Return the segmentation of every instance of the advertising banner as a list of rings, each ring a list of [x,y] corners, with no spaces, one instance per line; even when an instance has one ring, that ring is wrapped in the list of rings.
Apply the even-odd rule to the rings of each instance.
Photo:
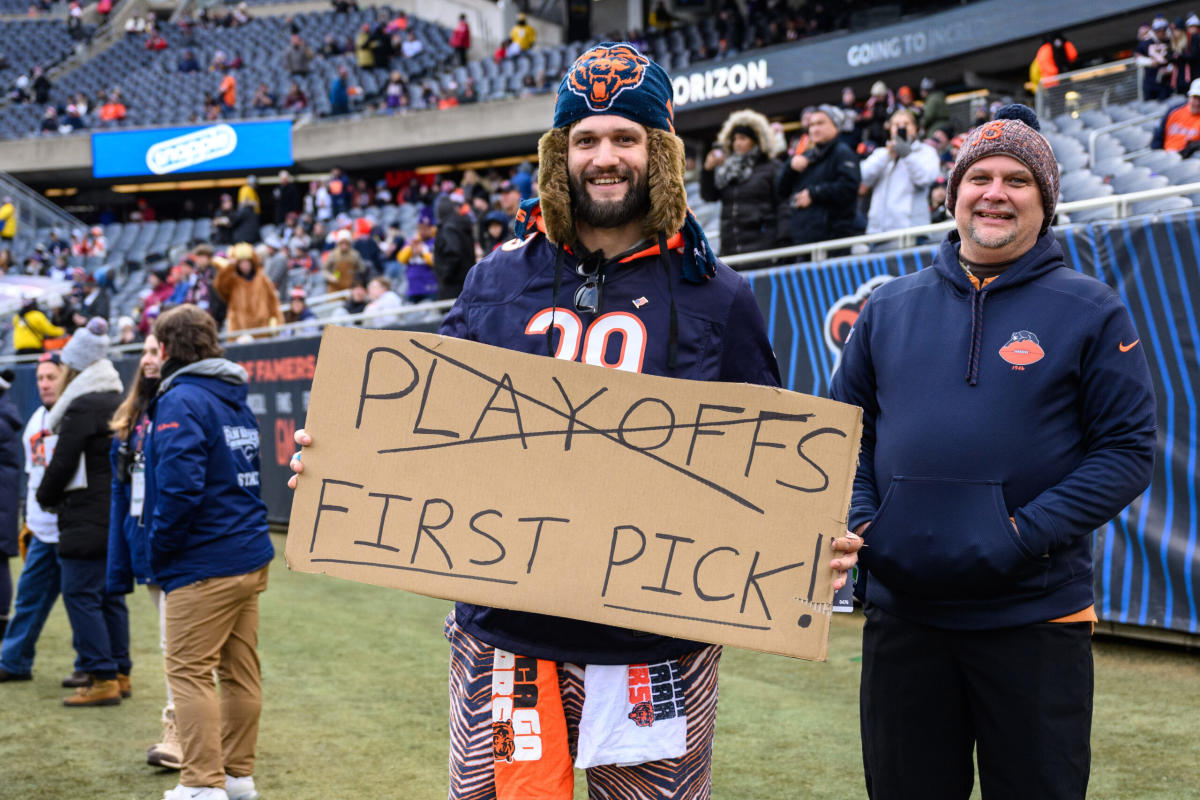
[[[93,177],[104,178],[169,175],[187,173],[284,167],[293,165],[291,120],[267,120],[250,122],[224,122],[208,125],[132,130],[98,131],[91,134]]]

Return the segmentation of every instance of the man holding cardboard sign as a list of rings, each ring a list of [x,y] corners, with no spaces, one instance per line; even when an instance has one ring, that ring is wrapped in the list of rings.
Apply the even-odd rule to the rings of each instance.
[[[851,466],[832,468],[815,436],[857,453],[858,410],[777,392],[712,384],[711,396],[698,396],[659,378],[615,380],[621,371],[700,381],[779,386],[778,369],[749,283],[716,259],[685,202],[683,143],[673,134],[670,83],[664,71],[628,44],[604,43],[580,56],[560,85],[553,128],[540,141],[539,200],[526,202],[518,216],[518,236],[475,265],[441,332],[447,336],[618,370],[538,369],[547,362],[516,355],[484,363],[470,346],[396,333],[364,354],[353,347],[354,332],[333,331],[322,347],[337,348],[329,385],[358,387],[355,425],[325,416],[337,398],[315,384],[310,413],[344,442],[387,413],[391,429],[426,437],[427,445],[377,443],[379,455],[424,453],[421,471],[442,471],[447,450],[503,446],[508,457],[470,476],[481,502],[465,509],[457,499],[370,485],[353,464],[328,458],[342,473],[310,464],[315,483],[298,496],[294,516],[309,526],[296,541],[296,557],[312,561],[331,538],[330,519],[358,520],[365,498],[373,498],[378,536],[362,524],[357,547],[379,553],[372,562],[325,556],[326,572],[369,580],[361,571],[381,567],[432,594],[440,584],[417,584],[427,575],[464,581],[457,598],[482,598],[533,577],[556,588],[537,608],[563,617],[461,601],[445,622],[451,648],[451,797],[570,798],[573,758],[599,796],[708,798],[719,647],[633,627],[662,631],[697,630],[696,638],[729,641],[777,626],[785,614],[793,633],[828,617],[828,591],[843,584],[860,542],[842,534]],[[829,495],[825,532],[804,539],[806,553],[783,559],[753,547],[755,533],[767,539],[768,500],[785,497],[793,509],[822,492]],[[587,536],[577,516],[612,516],[624,506],[665,506],[674,517],[609,525],[603,536]],[[416,517],[415,536],[400,548],[385,516],[393,506]],[[790,473],[754,483],[764,465],[785,457],[811,468],[804,483]],[[514,494],[530,497],[529,483],[544,485],[540,507],[512,507]],[[700,539],[698,530],[727,525],[738,544]],[[473,538],[451,539],[448,526],[468,517]],[[598,586],[574,578],[596,562],[604,567]],[[721,447],[740,447],[738,468],[729,471]],[[709,616],[687,614],[689,595]],[[584,616],[626,622],[626,626],[580,621]],[[701,519],[711,508],[722,514],[720,525]],[[826,414],[838,424],[812,424]]]

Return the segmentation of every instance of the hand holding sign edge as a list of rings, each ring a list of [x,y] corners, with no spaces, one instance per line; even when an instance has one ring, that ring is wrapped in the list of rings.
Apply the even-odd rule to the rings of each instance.
[[[295,474],[290,477],[287,484],[289,488],[294,490],[297,486],[298,479],[304,468],[301,458],[303,448],[312,444],[312,438],[307,433],[305,429],[301,428],[294,433],[294,441],[301,449],[293,457],[289,463],[289,467]]]

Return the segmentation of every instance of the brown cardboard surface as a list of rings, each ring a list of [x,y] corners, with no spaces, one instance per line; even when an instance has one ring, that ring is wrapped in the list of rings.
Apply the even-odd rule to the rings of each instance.
[[[825,659],[832,598],[830,540],[844,533],[861,431],[861,409],[820,398],[760,386],[674,380],[535,356],[430,334],[328,327],[323,337],[305,426],[315,442],[303,452],[305,471],[296,490],[286,551],[290,568],[479,604],[539,612],[816,660]]]

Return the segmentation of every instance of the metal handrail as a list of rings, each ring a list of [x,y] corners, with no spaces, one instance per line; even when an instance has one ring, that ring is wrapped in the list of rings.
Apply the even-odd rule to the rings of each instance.
[[[940,223],[872,234],[722,257],[725,263],[732,266],[810,255],[814,258],[811,263],[792,265],[798,268],[816,268],[829,254],[829,250],[848,249],[855,245],[899,241],[901,247],[912,247],[920,236],[939,235],[954,228],[954,220],[948,220]],[[330,324],[349,325],[384,316],[408,316],[448,310],[455,301],[442,300],[344,316],[335,316],[226,333],[222,334],[222,340],[230,344],[245,335],[276,334],[303,329],[321,329]],[[1057,204],[1057,213],[1063,214],[1113,206],[1119,218],[1127,217],[1133,204],[1167,197],[1200,193],[1200,182]],[[0,363],[20,363],[36,361],[39,356],[35,354],[22,356],[0,356]],[[136,352],[143,346],[139,343],[115,346],[109,349],[117,353]],[[341,293],[314,297],[315,302],[327,300]]]
[[[1138,126],[1146,122],[1156,120],[1162,115],[1156,114],[1148,114],[1094,129],[1089,132],[1088,149],[1090,167],[1096,165],[1096,146],[1099,136],[1126,128]],[[1132,156],[1145,152],[1146,151],[1127,152],[1124,157],[1128,160]]]
[[[433,312],[444,312],[453,305],[454,300],[438,300],[386,309],[366,311],[350,315],[332,315],[322,318],[235,331],[227,331],[220,334],[221,341],[226,345],[239,343],[238,340],[246,336],[255,337],[266,334],[276,337],[284,333],[294,331],[300,336],[319,336],[323,328],[329,325],[352,326],[381,317],[424,317]],[[14,364],[36,362],[42,354],[0,356],[0,364]],[[141,352],[143,345],[142,341],[123,345],[114,345],[109,348],[109,354],[121,354]]]
[[[723,256],[722,261],[731,266],[806,255],[811,255],[814,262],[826,259],[830,250],[848,249],[858,244],[872,244],[898,241],[901,247],[914,246],[918,237],[944,233],[954,227],[954,220],[948,220],[943,222],[891,231],[786,247],[752,253]],[[1200,182],[1129,193],[1057,204],[1057,213],[1068,215],[1072,212],[1112,206],[1116,207],[1118,217],[1127,216],[1133,203],[1173,196],[1200,194]]]
[[[1045,89],[1058,87],[1066,83],[1074,83],[1083,78],[1101,77],[1116,72],[1121,72],[1132,65],[1140,70],[1136,79],[1138,83],[1138,100],[1142,100],[1140,67],[1134,57],[1059,73],[1052,76],[1044,76],[1040,79],[1035,91],[1035,110],[1039,118],[1046,118],[1046,98]]]
[[[262,334],[278,335],[288,331],[299,331],[303,329],[319,329],[329,325],[347,326],[382,317],[410,317],[425,316],[431,312],[448,310],[453,304],[454,300],[441,300],[372,311],[366,311],[351,315],[332,315],[328,317],[235,331],[224,332],[221,336],[223,343],[234,344],[244,337],[256,337]]]
[[[84,223],[47,199],[41,194],[30,189],[22,183],[6,173],[0,172],[0,193],[13,197],[14,203],[20,206],[19,230],[28,230],[43,226],[37,223],[43,220],[54,221],[63,226],[69,231],[75,228],[83,227]],[[29,225],[29,216],[33,217],[35,224]]]
[[[1042,84],[1052,81],[1057,83],[1068,82],[1073,82],[1082,77],[1097,77],[1120,71],[1136,62],[1136,58],[1130,58],[1113,61],[1065,72],[1061,72],[1051,76],[1043,76],[1039,82],[1039,89],[1043,88]]]

